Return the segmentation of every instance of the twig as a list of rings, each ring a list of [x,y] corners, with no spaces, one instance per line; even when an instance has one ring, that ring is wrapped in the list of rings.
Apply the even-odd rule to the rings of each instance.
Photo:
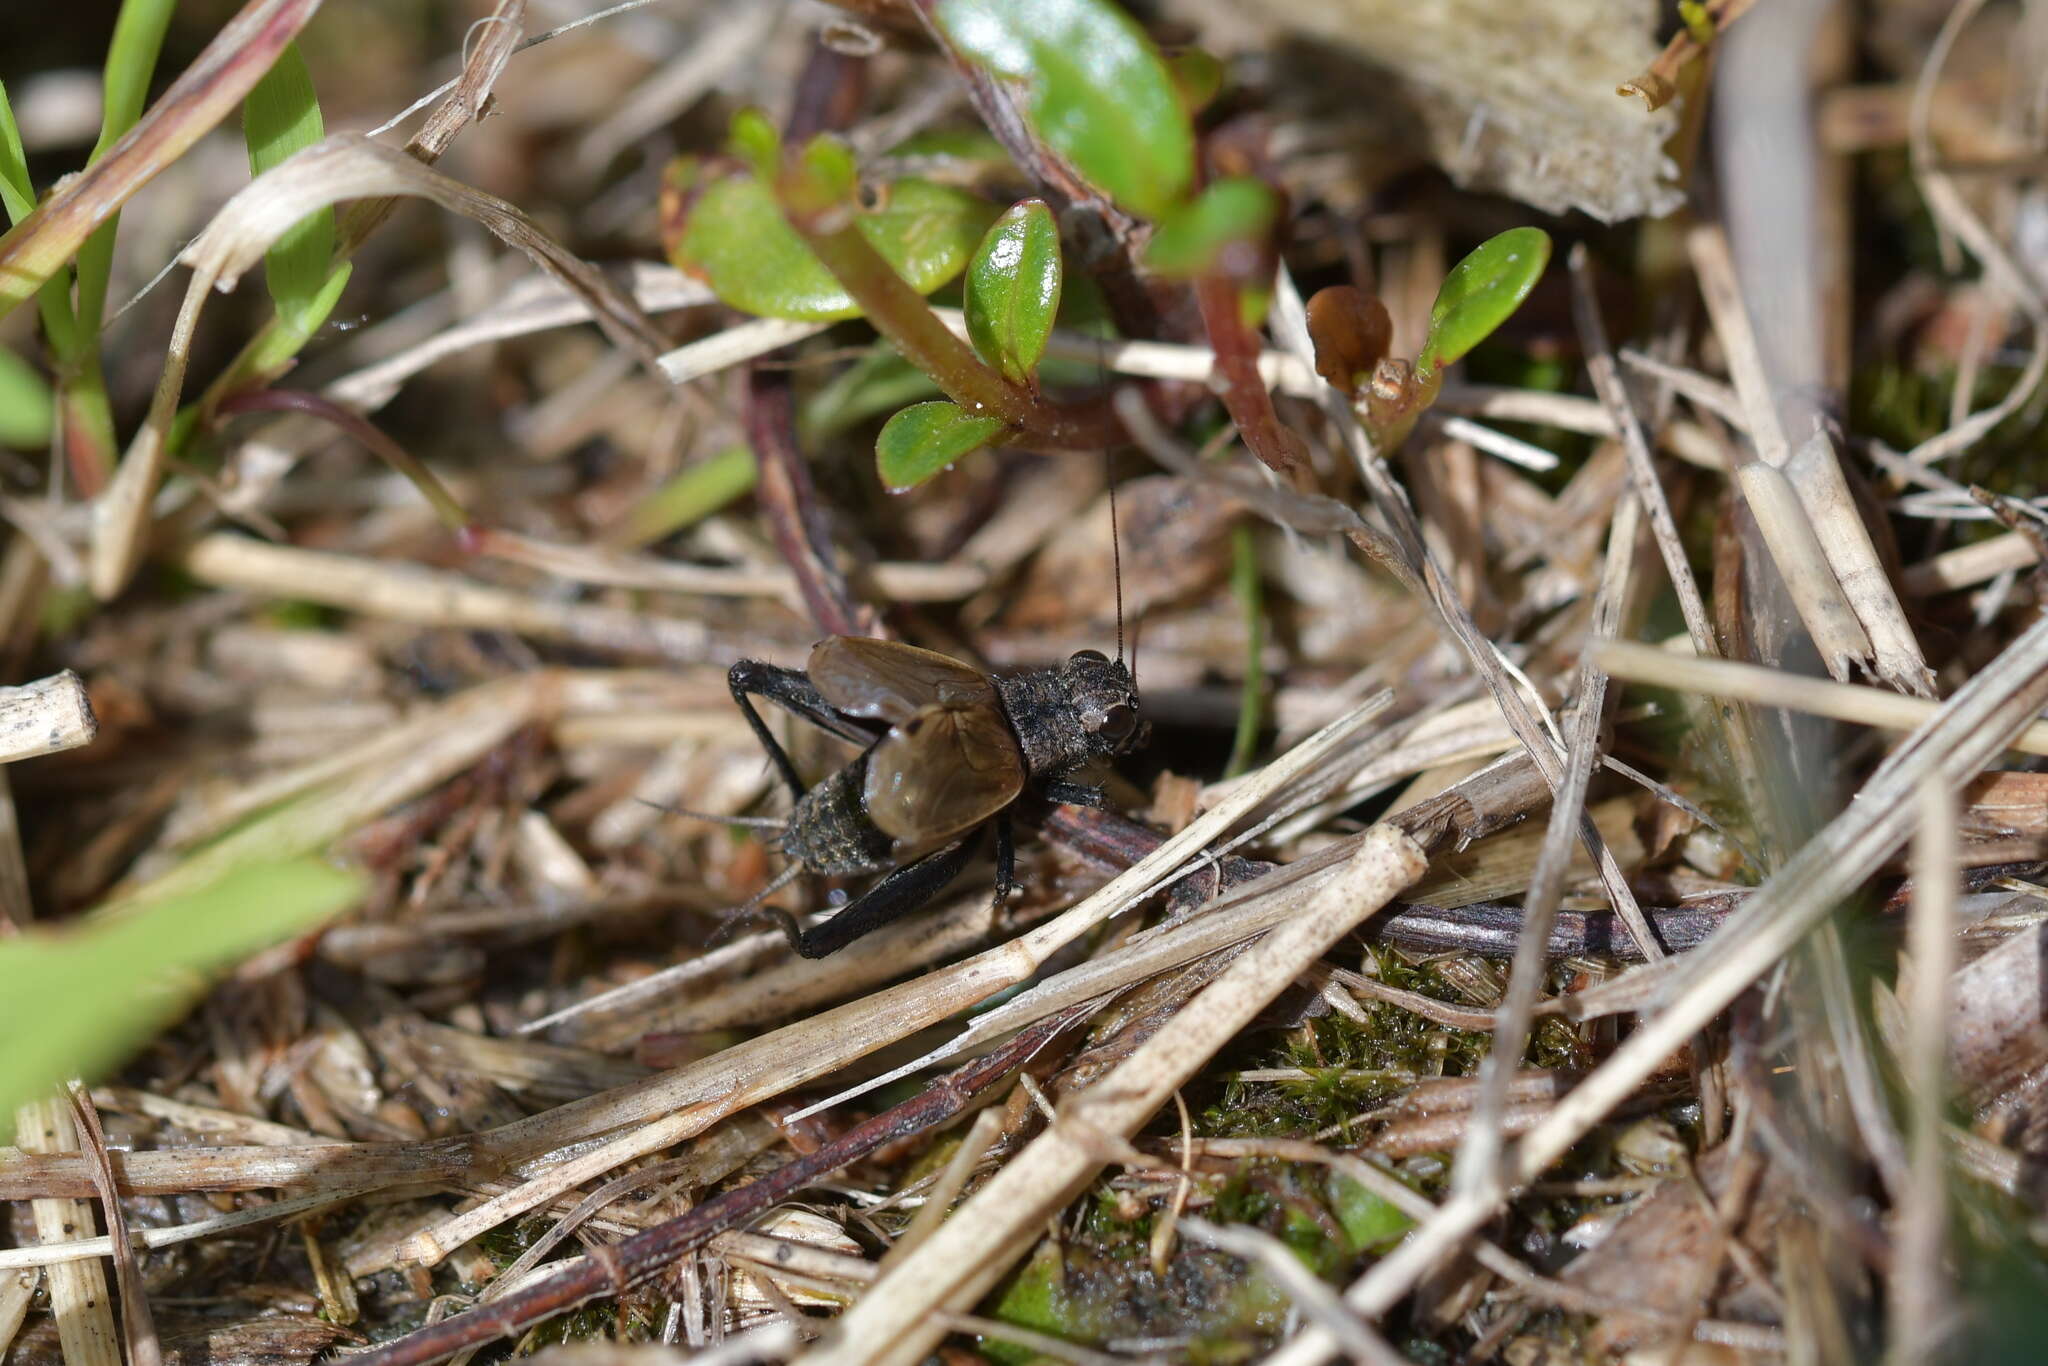
[[[90,744],[96,736],[98,724],[85,686],[78,673],[68,670],[17,687],[0,687],[0,764],[38,757]]]
[[[127,1366],[161,1366],[162,1351],[111,1165],[105,1136],[90,1094],[75,1080],[70,1087],[70,1098],[83,1152],[93,1176],[104,1217],[122,1310],[122,1328],[127,1349]]]
[[[105,1274],[98,1261],[70,1261],[46,1268],[50,1305],[67,1366],[123,1366]],[[41,1154],[76,1153],[80,1145],[67,1103],[52,1098],[25,1104],[17,1114],[16,1142],[24,1152]],[[78,1229],[95,1226],[91,1205],[83,1199],[43,1195],[33,1199],[31,1205],[38,1241],[61,1242],[69,1240]]]
[[[1525,1052],[1534,1011],[1544,983],[1549,932],[1563,892],[1574,836],[1585,817],[1585,797],[1596,765],[1599,740],[1606,716],[1607,677],[1590,648],[1615,637],[1619,628],[1640,531],[1640,500],[1633,493],[1622,498],[1612,521],[1604,569],[1594,600],[1588,650],[1583,652],[1571,719],[1564,781],[1555,794],[1548,823],[1525,900],[1524,922],[1505,996],[1496,1014],[1491,1046],[1481,1069],[1479,1097],[1454,1169],[1457,1189],[1481,1189],[1500,1181],[1503,1137],[1500,1119],[1508,1099],[1508,1085]],[[1646,957],[1653,961],[1664,956],[1633,901],[1623,912]]]
[[[1909,933],[1912,991],[1908,1009],[1908,1035],[1902,1063],[1911,1118],[1908,1144],[1911,1173],[1898,1208],[1891,1295],[1889,1360],[1900,1363],[1933,1360],[1938,1354],[1946,1308],[1954,1299],[1943,1266],[1947,1215],[1944,1122],[1949,1091],[1947,1064],[1955,930],[1957,842],[1953,797],[1939,783],[1930,780],[1921,787],[1911,855],[1914,891]]]
[[[1420,848],[1397,830],[1379,826],[1304,912],[1273,930],[1260,953],[1240,956],[1112,1072],[1065,1104],[1057,1121],[986,1183],[944,1226],[842,1315],[834,1338],[810,1354],[815,1366],[919,1361],[945,1334],[933,1313],[967,1304],[987,1290],[1030,1245],[1024,1235],[1083,1189],[1105,1159],[1098,1135],[1127,1138],[1273,998],[1354,925],[1381,907],[1427,865]]]
[[[800,593],[818,630],[829,635],[875,635],[882,618],[873,608],[856,600],[833,558],[833,540],[806,464],[797,448],[794,403],[789,373],[754,367],[747,374],[745,407],[748,436],[760,466],[757,499],[777,547],[796,579]]]
[[[671,1264],[726,1229],[740,1226],[799,1190],[826,1177],[889,1142],[929,1130],[961,1113],[973,1098],[1028,1061],[1078,1017],[1077,1013],[1057,1018],[1021,1034],[1009,1044],[935,1082],[919,1096],[854,1126],[835,1140],[761,1178],[708,1201],[688,1213],[611,1246],[592,1247],[588,1255],[524,1289],[351,1358],[352,1366],[424,1366],[493,1340],[512,1335],[594,1299],[621,1294],[655,1277]]]
[[[1641,643],[1616,641],[1599,646],[1595,657],[1613,676],[1632,682],[1747,701],[1900,732],[1913,730],[1938,712],[1942,704],[1861,685],[1835,683],[1760,666],[1724,660],[1702,660]],[[2034,722],[2014,736],[2011,748],[2022,753],[2048,756],[2048,722]]]
[[[2048,700],[2048,618],[2033,625],[1951,699],[1874,773],[1858,801],[1805,844],[1710,942],[1682,960],[1662,994],[1666,1003],[1518,1143],[1511,1162],[1512,1185],[1524,1184],[1542,1172],[1689,1039],[1790,950],[1907,837],[1917,815],[1910,796],[1930,779],[1952,789],[1983,768]],[[1505,1190],[1458,1192],[1432,1219],[1347,1291],[1346,1299],[1368,1319],[1386,1313],[1431,1268],[1492,1216]],[[1302,1366],[1327,1359],[1335,1344],[1313,1328],[1268,1359],[1275,1366]]]

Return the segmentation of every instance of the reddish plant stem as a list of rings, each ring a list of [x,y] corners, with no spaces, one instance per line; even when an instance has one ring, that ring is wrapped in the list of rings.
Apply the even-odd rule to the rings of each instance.
[[[422,1366],[524,1331],[538,1323],[596,1299],[622,1294],[651,1280],[682,1257],[706,1245],[715,1235],[746,1223],[801,1190],[889,1143],[924,1132],[963,1113],[977,1095],[993,1087],[1094,1008],[1084,1004],[1042,1021],[990,1053],[942,1077],[915,1098],[860,1123],[827,1144],[756,1181],[716,1197],[685,1214],[610,1246],[598,1246],[546,1279],[507,1296],[352,1357],[350,1366]]]
[[[1254,455],[1273,470],[1290,478],[1308,471],[1295,442],[1280,421],[1257,365],[1260,347],[1256,334],[1242,321],[1240,291],[1223,275],[1209,274],[1199,278],[1194,289],[1214,355],[1216,371],[1222,382],[1221,397],[1239,432]]]
[[[779,553],[792,571],[807,609],[821,632],[833,635],[875,635],[881,619],[874,608],[858,600],[832,557],[833,540],[810,473],[797,444],[789,372],[750,366],[746,376],[745,419],[748,441],[755,454],[759,472],[755,496]]]
[[[880,613],[857,598],[836,563],[831,525],[799,446],[792,381],[789,371],[752,364],[745,373],[744,421],[759,473],[755,498],[779,552],[795,577],[806,607],[821,632],[835,635],[874,635],[880,631]],[[834,50],[814,39],[797,84],[785,134],[793,140],[845,126],[857,116],[865,81],[865,62]]]
[[[468,514],[456,498],[423,463],[364,416],[321,395],[305,391],[281,389],[258,389],[238,393],[222,400],[215,410],[221,418],[249,412],[295,412],[320,419],[348,434],[416,485],[444,524],[460,536],[473,531]]]

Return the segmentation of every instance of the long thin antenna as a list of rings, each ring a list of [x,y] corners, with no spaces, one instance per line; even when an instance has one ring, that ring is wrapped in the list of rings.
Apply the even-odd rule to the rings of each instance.
[[[1112,471],[1106,471],[1108,475],[1108,492],[1110,516],[1112,529],[1112,551],[1116,614],[1117,660],[1123,663],[1125,650],[1120,548],[1120,533],[1117,508],[1116,485]],[[1110,457],[1105,452],[1105,465],[1109,465]]]

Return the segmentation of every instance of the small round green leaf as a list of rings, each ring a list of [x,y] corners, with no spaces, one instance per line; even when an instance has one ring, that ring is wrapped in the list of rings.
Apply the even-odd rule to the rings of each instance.
[[[1234,176],[1211,183],[1193,201],[1173,211],[1161,221],[1145,251],[1144,266],[1159,274],[1183,279],[1219,271],[1236,276],[1245,272],[1229,270],[1232,248],[1244,247],[1253,260],[1263,254],[1263,244],[1278,213],[1278,201],[1271,189],[1255,179]]]
[[[673,251],[674,264],[703,278],[722,301],[751,314],[803,321],[830,321],[857,316],[860,310],[789,225],[772,191],[753,176],[740,174],[708,185],[691,205]],[[891,186],[884,206],[857,219],[862,234],[915,290],[927,294],[961,272],[992,215],[988,204],[962,191],[909,178]]]
[[[1211,53],[1196,47],[1187,47],[1168,55],[1166,59],[1169,70],[1184,106],[1191,114],[1199,112],[1210,104],[1222,90],[1227,74],[1224,64]]]
[[[898,412],[884,425],[876,444],[877,470],[885,486],[893,492],[903,492],[930,479],[962,457],[991,443],[1005,430],[1000,419],[974,416],[950,401],[941,400],[912,405]]]
[[[1536,227],[1519,227],[1487,240],[1457,264],[1445,279],[1432,310],[1428,337],[1415,365],[1419,373],[1431,373],[1460,359],[1506,321],[1524,301],[1547,266],[1552,244],[1548,234]]]
[[[729,125],[728,148],[734,156],[748,164],[755,174],[765,180],[773,177],[779,170],[782,158],[781,134],[774,122],[761,110],[749,107],[735,113]]]
[[[1028,116],[1037,135],[1077,172],[1129,211],[1153,219],[1165,214],[1185,193],[1194,175],[1194,134],[1179,91],[1162,58],[1142,29],[1110,0],[943,0],[936,15],[944,34],[961,52],[998,74],[1024,82],[1030,89]]]
[[[970,342],[981,356],[1014,383],[1029,383],[1044,352],[1061,297],[1062,269],[1058,231],[1050,209],[1042,200],[1030,199],[1011,207],[990,227],[968,267],[963,311]]]

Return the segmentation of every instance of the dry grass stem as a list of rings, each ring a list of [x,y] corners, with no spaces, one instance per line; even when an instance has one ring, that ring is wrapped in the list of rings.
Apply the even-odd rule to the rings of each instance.
[[[99,729],[84,682],[76,672],[67,670],[20,686],[0,687],[0,763],[10,763],[91,744]]]
[[[1419,875],[1427,860],[1406,836],[1381,826],[1302,914],[1275,929],[1260,953],[1239,958],[1123,1063],[1085,1092],[1068,1100],[1054,1124],[987,1183],[939,1231],[880,1281],[839,1320],[833,1340],[808,1355],[814,1364],[916,1362],[944,1335],[931,1314],[970,1303],[998,1279],[1028,1246],[1021,1235],[1064,1206],[1089,1180],[1104,1161],[1095,1134],[1129,1137],[1219,1048],[1341,936]]]
[[[182,565],[196,577],[212,585],[315,602],[393,621],[462,629],[502,629],[608,652],[689,662],[715,657],[713,634],[704,622],[555,599],[487,586],[448,572],[319,551],[272,545],[239,535],[221,533],[202,539],[183,554]]]
[[[67,1366],[122,1366],[121,1340],[112,1315],[113,1302],[102,1265],[95,1259],[52,1264],[43,1271],[50,1303]],[[16,1141],[22,1152],[49,1155],[78,1152],[79,1141],[68,1103],[52,1097],[25,1105],[16,1117]],[[91,1204],[85,1199],[47,1195],[30,1201],[38,1241],[49,1243],[66,1243],[96,1227]]]
[[[1671,649],[1615,640],[1597,647],[1596,658],[1609,673],[1631,682],[1773,706],[1899,732],[1911,731],[1939,711],[1941,703],[1864,686],[1836,683],[1752,664],[1693,658]],[[2048,722],[2033,722],[2016,734],[2011,748],[2020,753],[2048,756]]]
[[[1739,395],[1749,416],[1749,433],[1757,458],[1739,463],[1734,474],[1765,543],[1825,667],[1840,682],[1857,670],[1874,666],[1874,646],[1841,583],[1827,546],[1818,533],[1818,508],[1808,506],[1792,478],[1793,450],[1772,400],[1772,389],[1723,235],[1712,227],[1695,228],[1687,238],[1693,264]],[[1830,525],[1831,538],[1845,535],[1843,526]],[[1858,521],[1857,533],[1867,538]]]
[[[1918,810],[1911,796],[1930,780],[1953,790],[1991,761],[2048,701],[2048,619],[2032,626],[1896,749],[1864,787],[1863,798],[1802,847],[1733,919],[1661,981],[1665,1003],[1514,1147],[1509,1168],[1513,1187],[1534,1179],[1742,991],[1771,968],[1907,839]],[[1492,1216],[1505,1191],[1496,1187],[1458,1192],[1408,1241],[1351,1286],[1345,1298],[1368,1319],[1385,1313],[1427,1272]],[[1269,1360],[1287,1366],[1327,1360],[1334,1344],[1312,1328],[1287,1344]]]
[[[1908,942],[1913,982],[1902,1066],[1911,1106],[1908,1142],[1911,1176],[1899,1204],[1890,1303],[1890,1359],[1897,1362],[1923,1361],[1939,1354],[1952,1293],[1945,1270],[1948,1214],[1945,1115],[1950,1088],[1948,1073],[1950,995],[1955,954],[1957,835],[1953,793],[1931,780],[1920,791],[1911,857],[1915,890]]]
[[[1607,676],[1592,653],[1600,643],[1613,640],[1620,626],[1641,530],[1641,500],[1632,493],[1621,498],[1611,525],[1604,568],[1594,603],[1590,635],[1570,716],[1564,783],[1557,789],[1525,901],[1524,918],[1505,995],[1494,1022],[1493,1044],[1481,1068],[1479,1098],[1457,1157],[1454,1190],[1500,1189],[1503,1178],[1503,1116],[1515,1061],[1525,1054],[1534,1012],[1544,984],[1549,934],[1562,896],[1570,856],[1586,816],[1585,795],[1598,763],[1598,748],[1607,710]],[[1646,960],[1654,964],[1665,956],[1638,907],[1632,900],[1619,906]]]

